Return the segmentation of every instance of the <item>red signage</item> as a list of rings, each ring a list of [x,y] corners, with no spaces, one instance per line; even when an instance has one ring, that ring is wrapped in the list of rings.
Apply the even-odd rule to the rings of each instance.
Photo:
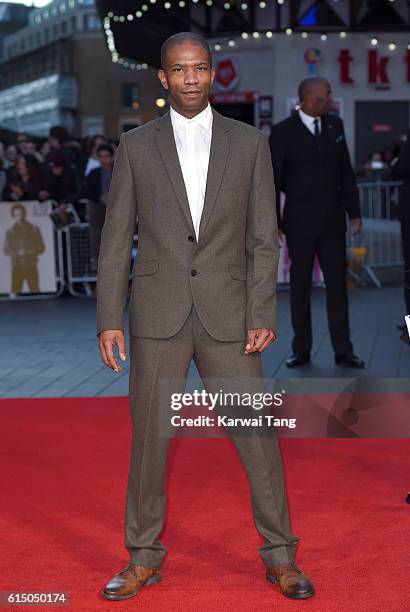
[[[233,82],[238,76],[233,61],[229,58],[219,61],[216,70],[216,74],[215,78],[217,82],[223,87],[227,89]]]
[[[367,66],[368,78],[368,84],[390,85],[388,70],[388,66],[390,57],[380,55],[376,49],[370,49],[368,52],[368,62]],[[340,81],[346,84],[350,84],[354,83],[354,79],[351,76],[350,72],[351,64],[354,60],[354,58],[351,54],[349,49],[341,49],[338,56],[338,59],[340,67]],[[410,50],[407,50],[404,59],[406,66],[406,81],[410,84]]]
[[[392,130],[392,126],[389,124],[374,124],[372,127],[372,131],[375,132],[391,132]]]

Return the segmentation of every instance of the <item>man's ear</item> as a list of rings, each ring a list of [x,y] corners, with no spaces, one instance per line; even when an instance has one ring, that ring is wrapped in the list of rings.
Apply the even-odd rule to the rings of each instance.
[[[162,85],[165,89],[168,89],[168,85],[166,75],[163,69],[159,69],[157,73],[157,75]]]

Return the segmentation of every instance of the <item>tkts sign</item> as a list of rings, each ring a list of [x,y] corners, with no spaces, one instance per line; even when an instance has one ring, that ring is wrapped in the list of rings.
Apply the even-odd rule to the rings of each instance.
[[[389,72],[389,66],[390,56],[384,56],[375,49],[368,50],[367,73],[367,79],[369,84],[382,85],[390,85]],[[351,74],[351,66],[355,59],[349,49],[341,49],[338,56],[340,68],[340,82],[347,84],[351,84],[355,82]],[[410,84],[410,49],[404,54],[405,74],[406,81]]]

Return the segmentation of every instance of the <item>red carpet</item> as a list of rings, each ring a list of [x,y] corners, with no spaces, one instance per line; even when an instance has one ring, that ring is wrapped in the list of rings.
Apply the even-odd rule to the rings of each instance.
[[[127,555],[122,546],[124,493],[128,465],[129,431],[128,405],[125,398],[79,398],[65,399],[0,400],[2,465],[0,590],[27,592],[69,592],[71,610],[96,610],[202,611],[225,610],[244,611],[297,610],[390,612],[410,609],[409,582],[409,537],[410,507],[403,501],[410,484],[408,440],[282,440],[282,445],[293,530],[301,540],[296,561],[315,581],[317,596],[301,602],[287,600],[264,579],[263,567],[256,551],[261,542],[253,526],[246,479],[236,454],[229,440],[182,439],[173,442],[170,457],[169,502],[166,528],[162,539],[168,550],[162,583],[143,589],[138,597],[127,602],[104,602],[98,592],[105,581],[126,565]],[[65,608],[39,606],[36,610],[56,610]],[[29,609],[21,606],[6,609]]]

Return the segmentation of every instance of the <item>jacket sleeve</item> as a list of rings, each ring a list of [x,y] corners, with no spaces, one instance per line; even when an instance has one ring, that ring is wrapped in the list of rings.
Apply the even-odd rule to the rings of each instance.
[[[270,151],[267,137],[261,133],[253,171],[250,196],[248,201],[246,239],[247,275],[247,292],[246,325],[247,329],[266,328],[276,330],[276,311],[277,307],[276,290],[277,271],[279,254],[278,232],[275,202],[275,186]]]
[[[283,189],[285,165],[285,154],[279,134],[275,127],[273,127],[271,133],[269,141],[270,146],[271,158],[275,182],[276,209],[277,217],[277,222],[280,229],[282,226],[282,222],[280,206],[281,199],[280,198],[280,193]]]
[[[349,152],[347,146],[344,132],[343,123],[341,123],[340,130],[341,128],[342,148],[341,175],[343,199],[345,208],[350,219],[362,217],[361,216],[359,194],[357,186],[357,181],[351,162]]]
[[[107,197],[106,216],[102,232],[97,274],[97,335],[102,331],[110,329],[124,330],[124,314],[127,298],[132,244],[136,221],[137,210],[136,195],[128,154],[125,134],[121,134],[120,141],[116,154],[111,183]]]

